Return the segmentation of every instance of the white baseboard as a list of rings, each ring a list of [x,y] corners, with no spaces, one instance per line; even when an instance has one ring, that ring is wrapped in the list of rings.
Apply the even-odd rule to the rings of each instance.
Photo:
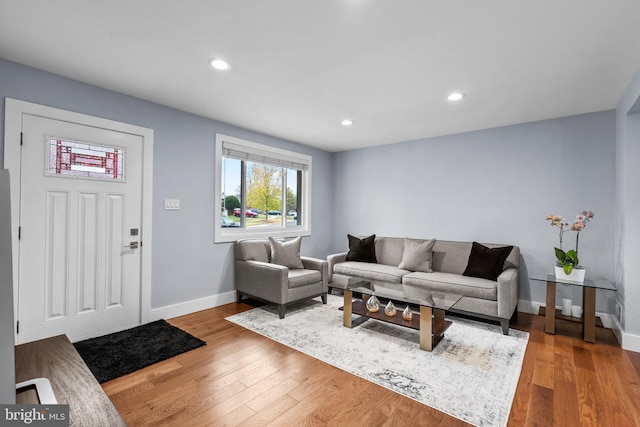
[[[184,302],[167,306],[151,309],[150,316],[150,321],[153,321],[163,319],[168,319],[181,316],[203,310],[216,307],[222,305],[236,301],[236,294],[235,290],[230,292],[224,293]]]
[[[623,332],[621,332],[622,339],[621,340],[623,349],[636,352],[640,352],[640,335],[635,335]]]
[[[544,306],[544,304],[536,303],[531,301],[525,300],[519,300],[517,308],[517,311],[537,315],[539,310],[539,306]]]
[[[517,309],[518,311],[537,315],[540,307],[546,307],[546,304],[535,302],[533,301],[519,300]],[[614,325],[615,321],[615,316],[611,314],[603,313],[596,312],[596,316],[600,317],[601,320],[605,328],[614,329],[615,334],[615,329]],[[562,306],[557,306],[556,309],[562,309]]]
[[[636,335],[628,333],[623,331],[620,325],[615,316],[611,315],[613,324],[612,329],[616,337],[621,344],[621,347],[625,350],[637,352],[640,352],[640,335]]]

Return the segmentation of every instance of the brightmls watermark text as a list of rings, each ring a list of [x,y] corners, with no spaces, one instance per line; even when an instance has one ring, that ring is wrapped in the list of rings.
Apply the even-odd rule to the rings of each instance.
[[[69,405],[12,405],[0,404],[0,427],[19,426],[58,427],[69,427]]]

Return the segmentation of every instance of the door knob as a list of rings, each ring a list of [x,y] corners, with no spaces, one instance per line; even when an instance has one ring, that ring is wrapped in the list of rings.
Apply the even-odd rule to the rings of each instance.
[[[135,249],[137,249],[139,245],[139,243],[137,242],[130,242],[130,244],[126,246],[124,246],[124,248]]]

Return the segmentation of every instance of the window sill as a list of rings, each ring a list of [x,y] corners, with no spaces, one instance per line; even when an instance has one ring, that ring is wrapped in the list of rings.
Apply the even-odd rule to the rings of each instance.
[[[223,243],[234,242],[243,239],[250,239],[254,238],[259,239],[265,239],[269,237],[280,238],[286,238],[302,236],[310,236],[311,234],[310,229],[303,227],[294,227],[286,229],[263,231],[240,229],[236,229],[232,230],[228,229],[216,229],[215,238],[214,243]]]

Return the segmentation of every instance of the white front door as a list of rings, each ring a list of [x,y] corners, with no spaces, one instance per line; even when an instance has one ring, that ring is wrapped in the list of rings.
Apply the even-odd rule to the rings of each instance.
[[[19,323],[18,344],[65,333],[72,341],[138,325],[141,321],[140,303],[141,287],[141,248],[137,247],[140,241],[142,218],[142,136],[134,134],[27,114],[22,115],[22,146],[20,176],[19,292],[17,318]]]

